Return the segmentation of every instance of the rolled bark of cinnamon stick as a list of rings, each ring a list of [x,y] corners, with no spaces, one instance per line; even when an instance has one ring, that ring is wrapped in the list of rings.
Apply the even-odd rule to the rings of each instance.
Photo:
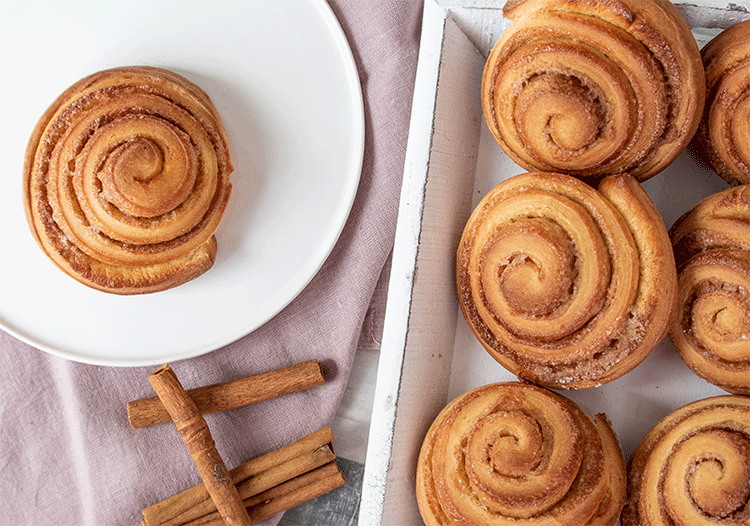
[[[345,478],[335,463],[330,463],[312,471],[258,494],[242,500],[247,507],[252,521],[259,522],[326,493],[344,485]],[[221,526],[221,520],[216,511],[198,518],[181,524],[181,526]]]
[[[247,479],[236,485],[239,496],[244,501],[248,500],[289,481],[299,476],[310,472],[334,461],[335,457],[330,447],[326,445],[314,451],[305,453],[299,457],[276,466]],[[215,503],[210,498],[197,503],[178,515],[164,522],[158,523],[159,526],[180,526],[188,524],[192,521],[207,515],[217,516]],[[252,504],[244,503],[246,508]]]
[[[330,462],[336,458],[330,446],[335,436],[329,427],[324,427],[292,443],[250,460],[232,469],[230,475],[247,507],[250,499],[271,489],[276,486],[281,486],[291,479],[297,480],[308,471]],[[174,526],[184,524],[213,512],[215,508],[204,484],[200,484],[144,509],[142,522],[144,526]],[[319,490],[324,493],[331,489]]]
[[[325,383],[322,368],[317,359],[300,363],[270,371],[211,385],[188,390],[189,395],[202,415],[213,413],[235,408],[318,386]],[[131,427],[137,429],[171,421],[170,415],[158,397],[151,397],[128,402],[127,407],[128,419]]]
[[[169,365],[163,365],[149,376],[149,381],[175,424],[197,467],[206,488],[217,509],[220,516],[227,525],[251,526],[252,522],[233,482],[216,448],[208,426],[196,405],[182,386]]]
[[[250,499],[243,501],[249,508],[248,512],[252,520],[259,522],[342,486],[345,484],[345,479],[335,462],[326,465],[298,478],[278,486],[254,497],[254,501]]]

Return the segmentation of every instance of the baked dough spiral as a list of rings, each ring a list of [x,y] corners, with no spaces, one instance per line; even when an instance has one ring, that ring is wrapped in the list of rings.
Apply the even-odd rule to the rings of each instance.
[[[750,397],[726,395],[706,399],[690,403],[666,416],[645,436],[636,449],[628,467],[628,498],[622,514],[622,526],[685,524],[692,526],[715,525],[747,525],[750,521]]]
[[[625,499],[626,473],[622,450],[606,416],[597,414],[594,420],[572,401],[552,391],[523,383],[507,382],[480,387],[456,398],[441,411],[427,432],[419,455],[416,483],[418,506],[427,526],[469,524],[477,526],[506,524],[520,526],[549,524],[572,525],[612,525],[616,523]]]
[[[603,2],[562,2],[555,0],[528,0],[507,2],[503,14],[512,21],[491,51],[484,69],[481,96],[485,120],[497,142],[514,161],[527,170],[562,172],[586,179],[627,172],[642,182],[666,167],[683,151],[694,135],[701,116],[705,99],[705,76],[698,47],[687,23],[671,2],[664,0],[618,0]]]
[[[706,104],[703,117],[696,137],[711,164],[719,175],[729,183],[735,185],[750,183],[750,20],[739,23],[721,32],[704,47],[702,53],[706,75]]]
[[[675,347],[688,366],[702,378],[730,392],[738,394],[750,394],[750,186],[742,185],[719,192],[707,197],[677,221],[670,230],[678,272],[678,308],[669,335]]]
[[[92,288],[118,294],[146,293],[167,289],[199,276],[213,265],[216,252],[215,233],[230,197],[232,162],[222,122],[207,94],[188,80],[172,72],[158,68],[141,66],[109,69],[81,79],[63,92],[40,118],[28,143],[24,166],[24,203],[30,228],[41,248],[63,271]]]
[[[457,284],[460,307],[470,327],[487,351],[503,366],[524,380],[558,389],[579,389],[604,384],[625,374],[641,362],[666,335],[676,299],[676,270],[668,233],[659,212],[638,182],[627,174],[603,178],[597,190],[570,175],[537,172],[515,176],[499,184],[480,201],[465,226],[457,254]]]

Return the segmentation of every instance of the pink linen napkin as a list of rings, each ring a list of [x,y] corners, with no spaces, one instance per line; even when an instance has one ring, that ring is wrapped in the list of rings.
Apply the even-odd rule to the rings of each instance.
[[[331,422],[344,392],[360,336],[371,343],[371,334],[362,334],[362,326],[392,248],[400,189],[419,40],[422,0],[333,0],[329,1],[346,34],[356,60],[364,95],[366,127],[366,149],[360,186],[349,220],[329,259],[307,288],[283,311],[259,329],[236,342],[204,356],[170,364],[187,389],[314,359],[321,361],[328,372],[327,384],[308,391],[206,417],[221,456],[229,467],[293,441]],[[74,525],[140,525],[141,509],[200,482],[195,466],[173,425],[165,424],[134,431],[127,422],[126,405],[129,400],[154,395],[146,377],[157,367],[121,368],[86,365],[48,355],[0,331],[0,492],[5,496],[0,523],[13,526]],[[278,517],[262,522],[266,526],[278,523]],[[382,308],[371,314],[382,318]]]

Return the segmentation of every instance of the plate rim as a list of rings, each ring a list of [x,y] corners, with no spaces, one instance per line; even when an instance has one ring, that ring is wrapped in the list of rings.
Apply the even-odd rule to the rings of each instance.
[[[319,13],[328,31],[327,35],[338,50],[339,58],[344,69],[352,112],[351,128],[356,131],[349,152],[351,158],[347,167],[347,191],[343,192],[336,209],[336,215],[331,216],[331,224],[336,226],[326,231],[324,249],[312,253],[314,263],[306,267],[305,277],[272,309],[264,316],[210,343],[180,352],[150,357],[123,358],[92,353],[78,352],[58,348],[54,344],[13,326],[0,315],[0,329],[24,343],[53,356],[84,364],[115,367],[135,367],[152,366],[202,356],[220,349],[250,334],[267,323],[293,302],[318,274],[337,244],[351,214],[361,181],[365,150],[366,123],[363,91],[356,60],[347,36],[337,16],[326,0],[307,0]]]

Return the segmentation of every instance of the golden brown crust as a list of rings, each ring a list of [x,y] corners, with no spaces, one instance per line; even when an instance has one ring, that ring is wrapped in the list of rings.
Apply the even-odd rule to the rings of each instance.
[[[99,290],[120,294],[135,294],[168,289],[194,278],[208,270],[215,260],[216,241],[213,235],[221,219],[231,192],[229,176],[233,170],[225,132],[220,117],[206,93],[183,77],[159,68],[139,66],[108,69],[81,79],[60,95],[40,118],[28,142],[24,165],[24,204],[30,229],[41,248],[57,266],[80,282]]]
[[[625,464],[620,446],[605,416],[599,415],[593,419],[567,398],[543,388],[509,381],[480,387],[456,398],[443,409],[432,424],[424,440],[418,461],[416,497],[426,525],[553,524],[612,525],[616,523],[625,498]]]
[[[667,333],[676,300],[676,270],[668,235],[658,210],[637,181],[626,175],[606,177],[597,190],[571,176],[541,172],[524,174],[505,180],[483,198],[467,221],[457,254],[457,284],[460,307],[470,327],[487,351],[503,366],[524,380],[559,389],[578,389],[600,385],[620,377],[640,363]]]
[[[636,449],[628,467],[628,498],[621,517],[623,526],[678,524],[697,526],[713,524],[739,525],[750,523],[750,397],[726,395],[693,402],[667,415],[644,437]]]
[[[694,135],[702,113],[705,96],[705,77],[698,48],[687,23],[671,2],[663,0],[611,0],[604,2],[582,2],[551,0],[528,0],[507,3],[504,13],[512,21],[494,47],[485,66],[481,93],[484,117],[494,137],[512,159],[527,170],[552,171],[593,178],[626,172],[642,181],[661,171],[681,153]]]
[[[737,185],[750,183],[750,20],[737,24],[721,32],[704,47],[701,52],[705,68],[707,88],[705,109],[696,138],[698,145],[718,174],[730,184]]]
[[[730,392],[738,394],[750,394],[750,186],[742,185],[716,193],[706,198],[678,220],[670,230],[678,271],[678,307],[669,335],[675,347],[689,367],[702,378]]]

